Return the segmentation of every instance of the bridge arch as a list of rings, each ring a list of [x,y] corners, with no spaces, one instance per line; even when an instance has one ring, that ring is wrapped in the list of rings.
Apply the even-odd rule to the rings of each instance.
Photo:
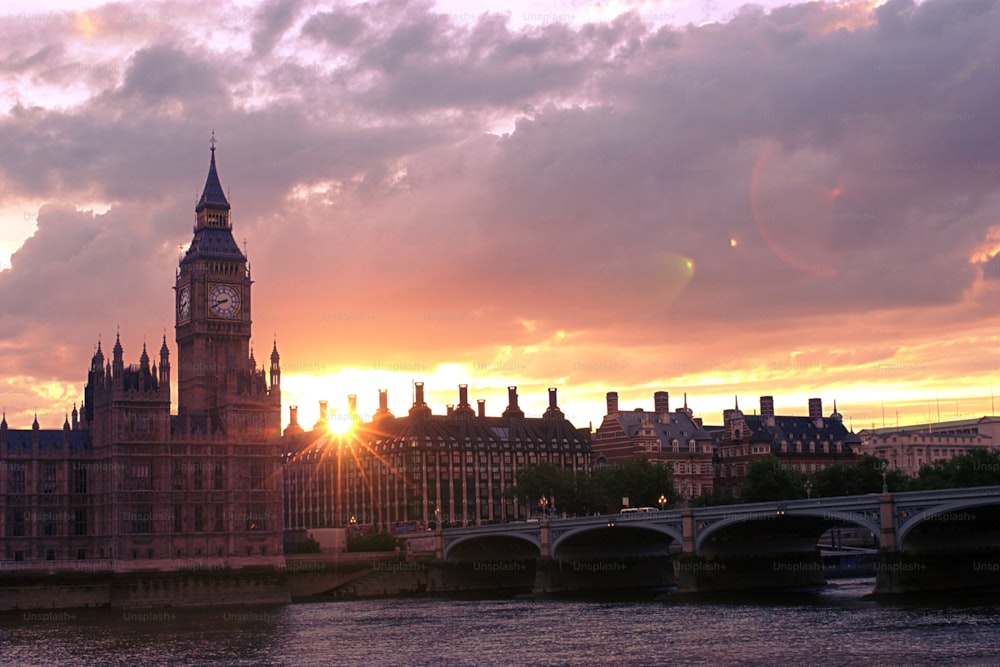
[[[516,540],[527,544],[534,548],[536,552],[533,557],[537,557],[541,552],[541,541],[539,535],[512,531],[492,533],[486,535],[476,534],[461,536],[443,545],[442,554],[443,560],[448,561],[457,547],[464,545],[469,546],[473,543],[479,542],[485,545],[505,540]],[[498,555],[498,560],[503,558]]]
[[[879,535],[881,528],[877,519],[864,517],[855,512],[831,509],[815,508],[791,508],[780,511],[776,509],[766,511],[762,510],[742,512],[736,512],[697,531],[694,547],[695,554],[702,554],[702,548],[707,539],[726,528],[753,521],[772,520],[781,516],[789,518],[814,518],[823,521],[852,523]],[[696,526],[699,520],[695,517]]]
[[[961,499],[928,508],[905,518],[898,524],[896,536],[896,545],[899,550],[904,550],[906,538],[913,530],[929,521],[933,521],[940,517],[953,514],[958,514],[970,509],[990,506],[1000,508],[1000,498],[996,497],[985,497],[987,498]],[[897,514],[901,511],[897,509]]]
[[[560,534],[551,541],[551,552],[554,558],[558,552],[559,547],[571,538],[587,533],[608,530],[613,528],[622,527],[641,529],[666,535],[678,544],[683,544],[683,536],[680,528],[670,525],[665,525],[652,522],[632,521],[627,522],[610,520],[605,524],[591,525],[575,527]]]

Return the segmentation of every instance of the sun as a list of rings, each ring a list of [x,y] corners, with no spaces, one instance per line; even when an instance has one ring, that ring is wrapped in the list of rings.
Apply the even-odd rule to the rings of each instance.
[[[332,434],[342,435],[350,432],[353,427],[354,421],[348,413],[343,413],[337,412],[330,415],[327,424],[328,429]]]

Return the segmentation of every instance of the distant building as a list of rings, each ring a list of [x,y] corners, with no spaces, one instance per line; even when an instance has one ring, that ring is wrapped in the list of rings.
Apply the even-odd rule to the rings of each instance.
[[[653,396],[654,409],[651,413],[639,407],[631,411],[620,411],[618,392],[609,392],[606,397],[607,413],[593,436],[592,449],[596,467],[642,458],[655,463],[670,464],[673,470],[674,486],[683,497],[690,499],[712,490],[714,485],[713,444],[712,436],[702,426],[700,418],[695,418],[685,402],[683,407],[670,412],[668,391],[658,391]]]
[[[467,385],[459,385],[459,401],[444,414],[434,414],[424,400],[423,382],[415,384],[415,400],[407,416],[396,417],[387,408],[387,392],[380,391],[380,406],[369,423],[356,422],[349,432],[340,436],[325,428],[326,408],[321,403],[321,418],[311,431],[305,431],[297,424],[297,408],[291,409],[291,422],[285,431],[285,513],[287,530],[359,525],[376,530],[426,526],[439,520],[443,525],[467,525],[523,519],[538,511],[539,498],[508,497],[507,491],[516,488],[517,472],[523,468],[548,463],[578,475],[590,474],[590,432],[573,427],[557,405],[556,389],[549,389],[549,407],[541,417],[526,417],[518,405],[516,387],[509,387],[509,403],[501,416],[487,416],[483,399],[475,409],[468,402]],[[546,498],[547,510],[559,512],[559,499]],[[350,414],[356,415],[354,396],[350,397]]]
[[[1000,418],[985,416],[981,418],[920,424],[902,427],[867,429],[858,432],[862,440],[861,452],[884,459],[890,468],[898,470],[909,476],[917,476],[922,465],[931,465],[935,462],[948,460],[956,456],[967,455],[978,449],[1000,451]]]
[[[169,352],[165,335],[156,361],[151,361],[144,344],[137,364],[125,364],[122,341],[117,337],[109,361],[99,341],[91,361],[80,411],[75,406],[60,430],[41,429],[36,418],[30,430],[9,429],[5,414],[0,425],[0,561],[21,563],[17,568],[97,572],[260,569],[266,572],[285,562],[282,555],[280,403],[280,368],[276,342],[272,349],[269,378],[263,367],[258,368],[251,349],[251,280],[247,259],[233,239],[229,205],[219,181],[213,147],[205,189],[197,205],[192,243],[179,264],[174,284],[179,414],[171,415]]]
[[[773,396],[761,396],[760,401],[760,415],[747,416],[737,407],[723,411],[724,425],[720,427],[705,427],[713,433],[718,452],[716,485],[738,492],[745,479],[747,466],[752,462],[768,455],[774,455],[783,467],[797,470],[808,476],[837,463],[852,464],[857,460],[862,439],[844,426],[842,416],[834,409],[829,417],[823,418],[821,398],[809,398],[809,416],[775,416]]]

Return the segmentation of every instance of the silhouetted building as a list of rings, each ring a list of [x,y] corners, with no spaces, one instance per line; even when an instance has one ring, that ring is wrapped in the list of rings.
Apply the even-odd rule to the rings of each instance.
[[[380,391],[380,406],[369,423],[356,422],[350,431],[340,436],[324,427],[325,406],[321,406],[321,418],[312,431],[305,431],[298,425],[296,408],[292,409],[290,425],[285,429],[285,510],[287,530],[356,525],[385,529],[407,525],[424,527],[439,520],[445,525],[465,525],[527,518],[538,498],[521,498],[514,492],[518,470],[545,462],[578,475],[590,474],[590,444],[588,431],[575,428],[558,407],[555,389],[549,389],[549,407],[541,417],[526,417],[518,405],[516,387],[509,387],[509,403],[501,416],[487,416],[483,399],[475,409],[468,402],[467,385],[460,385],[458,405],[449,406],[446,414],[434,414],[424,400],[423,382],[415,383],[415,400],[407,415],[398,418],[389,411],[387,392]],[[350,414],[356,414],[352,396]]]
[[[859,435],[862,441],[861,453],[873,455],[886,461],[890,469],[899,470],[909,476],[917,476],[922,465],[932,465],[938,461],[946,461],[954,457],[969,454],[977,450],[1000,451],[1000,418],[985,416],[981,418],[920,424],[908,426],[859,430]]]
[[[702,426],[700,418],[695,418],[685,399],[684,405],[673,412],[669,410],[669,394],[663,390],[654,394],[654,409],[652,413],[640,408],[629,411],[620,411],[617,392],[609,392],[606,397],[607,413],[593,436],[592,447],[596,467],[644,457],[652,462],[672,465],[674,486],[683,497],[689,499],[712,490],[714,485],[713,444],[712,436]]]
[[[774,455],[783,467],[797,470],[808,476],[836,463],[853,464],[857,459],[862,439],[844,426],[842,416],[834,409],[829,417],[823,418],[821,398],[809,398],[808,416],[775,416],[773,397],[763,395],[760,399],[760,415],[747,416],[736,406],[723,412],[724,426],[708,428],[715,439],[718,454],[716,485],[738,492],[745,478],[747,466],[752,462],[768,455]]]
[[[165,335],[156,361],[151,360],[144,344],[137,364],[128,364],[118,335],[108,361],[99,341],[90,363],[82,405],[59,430],[41,430],[36,419],[30,432],[8,429],[5,416],[0,426],[0,558],[7,561],[64,561],[61,566],[80,571],[79,560],[105,559],[107,564],[87,569],[170,571],[197,567],[227,569],[282,564],[280,397],[280,366],[276,343],[272,346],[269,382],[264,367],[258,368],[251,349],[251,281],[248,263],[231,234],[230,207],[217,176],[214,140],[208,176],[197,208],[193,239],[177,270],[175,286],[178,392],[179,415],[170,414],[170,356]]]

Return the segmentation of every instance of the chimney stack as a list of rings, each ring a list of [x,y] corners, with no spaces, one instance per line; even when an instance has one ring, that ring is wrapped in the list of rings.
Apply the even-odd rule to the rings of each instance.
[[[821,398],[810,398],[808,402],[809,408],[809,417],[817,427],[822,428],[823,423],[822,406],[822,402]]]
[[[473,408],[470,406],[468,398],[468,386],[465,384],[459,384],[459,400],[458,404],[453,411],[454,414],[468,417],[472,417],[476,414]]]
[[[559,409],[557,399],[557,388],[549,388],[548,391],[549,401],[549,405],[543,416],[547,418],[562,418],[564,413]]]
[[[424,382],[414,382],[414,403],[409,412],[409,416],[426,416],[432,414],[424,399]]]
[[[486,417],[485,405],[486,401],[485,399],[477,399],[478,411],[478,417],[482,418]]]
[[[507,417],[524,417],[524,413],[518,406],[517,386],[508,386],[508,397],[509,403],[502,416]]]
[[[313,427],[313,431],[320,430],[324,430],[328,428],[328,400],[319,400],[319,416]]]
[[[773,396],[760,396],[760,406],[761,416],[767,425],[773,426],[775,414],[774,409],[774,401]]]
[[[298,405],[293,405],[289,407],[290,413],[290,426],[298,426]]]
[[[357,416],[357,394],[349,394],[348,398],[349,416],[352,421],[356,420]]]
[[[670,419],[669,406],[669,393],[665,391],[658,391],[654,393],[654,411],[658,416],[660,423],[669,423]]]
[[[424,382],[416,382],[414,386],[415,390],[414,407],[419,407],[425,405],[424,394]]]
[[[388,408],[387,391],[386,389],[379,389],[379,407],[373,416],[373,420],[377,420],[388,417],[391,417],[392,415]]]
[[[606,394],[607,414],[610,415],[616,415],[619,411],[618,392],[609,392]]]
[[[445,413],[449,416],[453,415],[455,412],[455,405],[453,404],[447,404],[446,407],[447,412]]]

